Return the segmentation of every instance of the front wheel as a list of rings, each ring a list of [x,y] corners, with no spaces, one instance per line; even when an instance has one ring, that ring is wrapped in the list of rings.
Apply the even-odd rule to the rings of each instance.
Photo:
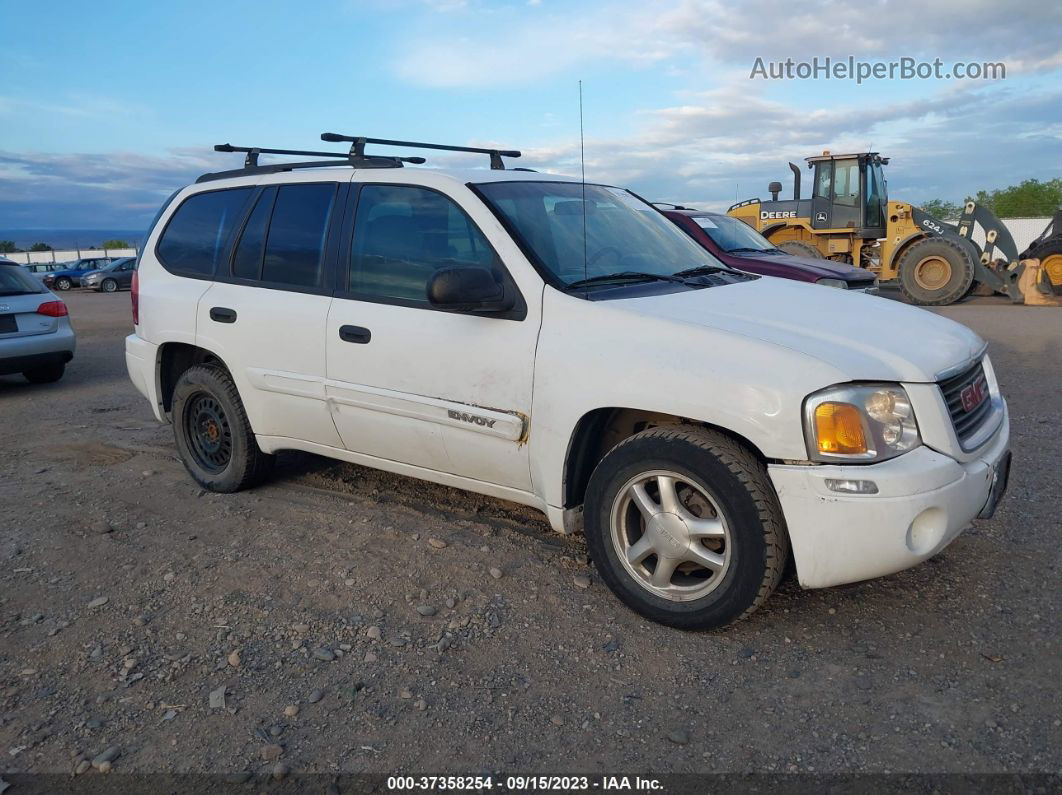
[[[117,281],[109,278],[104,280],[101,284],[101,290],[104,292],[111,293],[117,291],[118,287]]]
[[[62,277],[55,280],[54,286],[57,290],[64,291],[71,289],[72,283],[70,279],[66,277]]]
[[[271,467],[274,457],[263,453],[258,446],[237,390],[228,373],[220,367],[200,365],[189,368],[180,376],[174,390],[172,414],[176,445],[184,465],[195,480],[206,489],[222,493],[234,492],[249,487],[260,481]]]
[[[965,250],[957,244],[946,238],[938,237],[927,237],[913,243],[902,255],[899,262],[899,281],[903,295],[914,304],[930,306],[948,305],[962,299],[973,287],[975,265]]]
[[[616,446],[597,466],[588,485],[584,514],[587,543],[602,579],[627,606],[653,621],[685,629],[720,628],[747,616],[765,602],[780,581],[788,556],[788,539],[781,510],[763,465],[744,447],[724,435],[694,426],[659,427],[638,433]]]
[[[788,241],[778,244],[778,248],[792,255],[812,259],[824,259],[822,254],[814,245],[799,241]]]

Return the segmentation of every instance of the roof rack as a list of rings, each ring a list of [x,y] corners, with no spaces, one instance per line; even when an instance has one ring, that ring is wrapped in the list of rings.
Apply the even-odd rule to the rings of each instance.
[[[424,164],[425,158],[417,156],[404,157],[400,156],[365,155],[365,144],[377,144],[393,146],[486,154],[490,156],[491,169],[498,170],[506,169],[501,157],[521,157],[520,151],[493,149],[342,135],[334,133],[321,133],[321,139],[330,142],[352,142],[348,153],[233,146],[229,143],[214,145],[214,151],[245,153],[244,168],[203,174],[195,181],[199,183],[231,177],[283,172],[297,169],[342,166],[358,168],[397,168],[407,164]],[[333,159],[281,163],[259,164],[259,156],[263,154],[323,158]]]
[[[214,150],[220,152],[241,152],[245,154],[244,168],[203,174],[195,181],[198,183],[231,177],[257,174],[282,172],[303,168],[315,168],[335,166],[343,166],[359,168],[389,168],[402,167],[404,163],[421,164],[425,162],[424,157],[363,156],[359,157],[339,152],[322,152],[316,151],[234,146],[227,143],[215,145]],[[258,159],[261,154],[331,158],[337,159],[281,163],[260,165]]]
[[[521,156],[521,152],[516,150],[507,150],[449,145],[420,142],[414,142],[356,136],[349,136],[327,132],[321,134],[321,140],[328,142],[351,142],[350,157],[365,158],[364,149],[366,144],[376,144],[392,146],[485,154],[490,155],[490,166],[492,170],[506,170],[501,157],[511,157],[516,158]]]

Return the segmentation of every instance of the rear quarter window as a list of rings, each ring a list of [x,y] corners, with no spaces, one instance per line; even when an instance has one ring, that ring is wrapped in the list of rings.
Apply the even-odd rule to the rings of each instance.
[[[185,200],[172,215],[156,247],[157,256],[164,267],[175,274],[199,277],[212,277],[225,257],[233,230],[242,217],[247,203],[253,191],[250,186],[194,194]]]

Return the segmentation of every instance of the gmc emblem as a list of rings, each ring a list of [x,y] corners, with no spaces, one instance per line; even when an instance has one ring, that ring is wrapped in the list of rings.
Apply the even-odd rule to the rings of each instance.
[[[960,398],[964,411],[970,412],[977,408],[984,400],[986,396],[984,381],[978,380],[963,389],[960,393]]]

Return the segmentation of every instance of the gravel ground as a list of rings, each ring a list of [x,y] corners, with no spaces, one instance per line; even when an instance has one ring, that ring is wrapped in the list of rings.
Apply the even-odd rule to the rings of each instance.
[[[929,563],[888,578],[841,588],[804,592],[791,580],[752,618],[722,633],[685,633],[647,623],[621,606],[597,580],[581,540],[553,536],[541,516],[523,507],[308,455],[284,455],[272,481],[255,491],[223,496],[201,492],[177,460],[169,426],[159,426],[125,376],[122,341],[129,328],[128,295],[68,294],[81,348],[61,383],[34,387],[15,377],[0,377],[0,772],[210,772],[214,773],[311,772],[657,772],[758,771],[1059,772],[1062,766],[1059,552],[1062,438],[1062,310],[1025,308],[988,298],[941,311],[986,337],[1012,410],[1014,461],[1009,495],[993,520],[980,522]]]

